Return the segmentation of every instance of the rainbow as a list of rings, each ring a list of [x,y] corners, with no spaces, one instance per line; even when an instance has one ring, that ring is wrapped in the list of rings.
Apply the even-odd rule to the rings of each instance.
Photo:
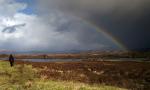
[[[103,34],[105,36],[109,39],[122,50],[128,51],[126,50],[128,50],[126,46],[123,45],[120,41],[121,40],[119,40],[109,32],[108,31],[103,29],[98,26],[97,26],[89,21],[79,17],[76,17],[84,23],[91,26],[92,27],[99,33]]]

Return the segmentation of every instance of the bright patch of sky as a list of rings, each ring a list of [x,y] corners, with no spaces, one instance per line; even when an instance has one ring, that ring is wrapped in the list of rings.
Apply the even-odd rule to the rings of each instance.
[[[20,12],[28,14],[34,14],[35,12],[35,8],[36,0],[16,0],[16,2],[22,3],[26,3],[27,5],[28,6],[24,9],[19,11]]]

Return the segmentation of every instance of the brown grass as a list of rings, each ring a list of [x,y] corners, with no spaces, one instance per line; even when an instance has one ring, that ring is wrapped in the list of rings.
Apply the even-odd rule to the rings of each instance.
[[[141,90],[146,89],[150,89],[150,63],[146,62],[133,62],[125,61],[127,62],[116,61],[118,62],[109,61],[85,62],[87,61],[77,62],[51,62],[47,63],[29,62],[24,62],[18,61],[17,64],[29,64],[33,65],[33,67],[39,68],[40,72],[40,76],[46,78],[44,79],[60,80],[73,81],[77,81],[92,84],[103,84],[115,86],[128,88],[133,89],[139,89]]]

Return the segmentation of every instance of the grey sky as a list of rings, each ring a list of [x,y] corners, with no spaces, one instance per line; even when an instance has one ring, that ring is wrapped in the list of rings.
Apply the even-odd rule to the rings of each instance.
[[[1,35],[0,42],[0,49],[3,50],[27,51],[55,51],[78,50],[120,50],[121,48],[107,36],[100,32],[97,32],[95,29],[99,28],[110,33],[121,42],[125,46],[129,49],[136,50],[146,50],[150,48],[150,25],[149,27],[150,19],[150,1],[148,0],[89,0],[36,0],[36,2],[32,2],[35,11],[31,15],[26,12],[19,12],[22,10],[29,10],[31,14],[31,7],[33,6],[28,6],[27,2],[22,3],[11,0],[0,0],[0,4],[2,8],[0,8],[0,37]],[[11,33],[6,33],[2,32],[5,28],[21,24],[25,24],[27,25],[17,28],[15,28],[15,32]],[[92,23],[93,25],[89,24]]]
[[[120,39],[123,44],[130,49],[137,50],[147,49],[150,48],[150,37],[149,39],[150,33],[150,25],[149,27],[150,19],[150,1],[148,0],[38,0],[38,9],[39,11],[45,13],[43,12],[49,13],[53,10],[58,10],[61,12],[71,14],[85,19],[93,23],[99,27],[102,27],[109,32],[111,32],[115,37]]]

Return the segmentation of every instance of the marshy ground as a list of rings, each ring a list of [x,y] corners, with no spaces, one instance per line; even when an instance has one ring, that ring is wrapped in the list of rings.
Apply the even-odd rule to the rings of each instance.
[[[110,86],[103,84],[97,84],[99,83],[95,82],[96,78],[95,78],[94,82],[90,84],[86,83],[82,83],[88,81],[88,76],[89,78],[88,73],[86,77],[84,74],[81,74],[85,72],[78,72],[80,71],[79,68],[82,71],[86,69],[81,69],[84,67],[77,64],[81,64],[83,65],[83,63],[60,63],[59,62],[55,63],[41,63],[23,62],[16,62],[15,66],[14,67],[10,67],[9,63],[6,61],[0,61],[0,90],[126,90],[126,89],[115,87],[117,86]],[[96,72],[94,72],[90,70],[91,73],[95,73],[97,76]],[[83,77],[85,80],[82,81]],[[76,76],[77,72],[79,74]],[[77,78],[81,78],[82,79],[77,79]],[[78,82],[81,80],[82,82]],[[77,68],[75,68],[76,66],[77,65]],[[90,62],[89,64],[91,65]],[[93,83],[98,83],[96,84]],[[93,64],[95,64],[94,62]],[[89,68],[88,66],[87,68]],[[86,63],[85,64],[86,66]],[[84,78],[85,77],[87,78]]]
[[[31,62],[25,62],[19,61],[15,63],[21,65],[25,64],[30,65],[39,70],[38,74],[39,74],[41,78],[43,78],[47,80],[66,81],[78,82],[85,83],[89,85],[101,85],[112,86],[129,89],[134,90],[149,90],[150,88],[150,63],[148,62],[143,62],[125,61],[88,61],[70,62],[51,62],[47,63]],[[90,89],[88,90],[92,90],[94,89]]]

